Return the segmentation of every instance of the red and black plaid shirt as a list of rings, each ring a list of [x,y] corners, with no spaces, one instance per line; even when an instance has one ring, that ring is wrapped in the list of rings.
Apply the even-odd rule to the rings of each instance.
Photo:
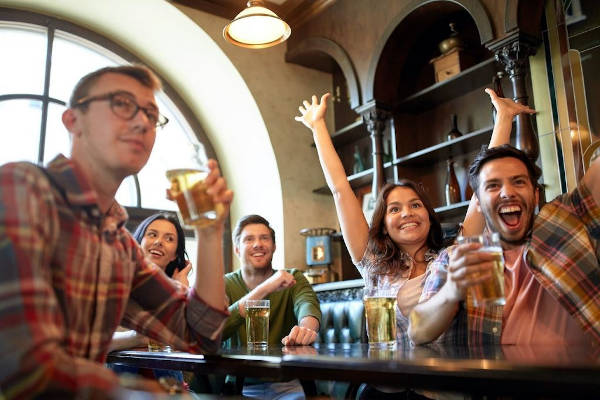
[[[28,163],[10,163],[0,168],[0,360],[0,397],[17,398],[31,398],[43,393],[52,397],[106,398],[117,383],[117,377],[103,366],[113,333],[119,324],[185,351],[198,352],[214,352],[219,348],[221,331],[228,312],[209,307],[191,290],[187,290],[170,279],[156,266],[145,260],[141,249],[124,226],[127,216],[125,210],[115,202],[107,214],[102,215],[97,205],[95,193],[71,161],[60,155],[50,163],[46,171]]]

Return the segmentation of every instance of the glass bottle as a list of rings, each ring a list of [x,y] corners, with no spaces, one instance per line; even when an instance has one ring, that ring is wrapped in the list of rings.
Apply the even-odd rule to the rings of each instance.
[[[454,168],[454,163],[451,157],[450,159],[447,160],[447,175],[445,189],[445,193],[446,205],[449,205],[460,202],[461,196],[460,192],[460,188],[456,174]]]
[[[451,129],[448,133],[447,135],[447,139],[450,140],[458,138],[458,137],[462,136],[462,133],[458,130],[457,125],[457,115],[452,113],[451,118]]]

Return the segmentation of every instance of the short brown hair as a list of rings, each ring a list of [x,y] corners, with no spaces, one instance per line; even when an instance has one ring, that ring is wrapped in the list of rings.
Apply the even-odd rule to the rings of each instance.
[[[535,188],[539,188],[538,180],[541,175],[541,170],[524,152],[508,144],[504,144],[499,146],[488,148],[484,146],[476,156],[469,169],[469,182],[475,194],[479,197],[478,191],[480,183],[479,174],[482,168],[486,163],[496,159],[505,158],[514,158],[522,162],[527,169],[529,178],[533,187]]]
[[[155,91],[161,90],[162,85],[160,80],[155,73],[145,66],[137,64],[135,65],[129,65],[112,67],[105,67],[92,72],[81,78],[76,85],[71,95],[69,102],[69,107],[73,107],[79,100],[88,95],[90,89],[98,80],[103,74],[112,73],[126,75],[133,78],[145,86]]]
[[[259,215],[246,215],[238,220],[233,232],[233,240],[235,245],[239,246],[240,237],[243,230],[247,225],[256,224],[260,224],[264,225],[269,229],[273,243],[275,244],[275,231],[271,228],[269,223],[266,219]]]

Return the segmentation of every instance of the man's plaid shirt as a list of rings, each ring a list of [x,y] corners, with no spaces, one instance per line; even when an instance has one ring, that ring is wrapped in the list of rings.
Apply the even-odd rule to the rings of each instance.
[[[585,185],[582,184],[571,193],[559,196],[551,202],[545,205],[535,219],[530,239],[526,244],[526,264],[543,287],[550,292],[581,325],[583,330],[600,342],[600,208]],[[469,290],[466,299],[459,306],[459,310],[448,330],[437,341],[461,345],[479,345],[489,343],[500,343],[502,327],[503,306],[475,307]],[[441,252],[433,264],[426,278],[420,302],[426,301],[438,292],[446,282],[450,248]]]
[[[102,216],[96,202],[96,195],[71,161],[59,155],[45,171],[29,163],[11,163],[0,168],[0,345],[0,397],[15,398],[32,398],[42,394],[54,398],[105,398],[117,384],[117,376],[102,366],[113,333],[119,324],[185,351],[214,352],[219,348],[222,327],[228,314],[225,310],[215,310],[204,303],[193,290],[188,291],[170,279],[156,266],[145,260],[141,249],[124,226],[127,216],[125,210],[115,202],[107,214]]]

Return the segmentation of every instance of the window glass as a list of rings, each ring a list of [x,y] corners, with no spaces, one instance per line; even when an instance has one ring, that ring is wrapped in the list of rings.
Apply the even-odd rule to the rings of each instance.
[[[50,96],[67,102],[74,87],[81,77],[90,72],[106,66],[114,66],[118,64],[126,64],[125,61],[113,53],[111,53],[88,41],[73,35],[56,30],[53,45],[53,56],[49,90]]]
[[[48,116],[46,130],[45,147],[43,161],[44,165],[53,159],[59,154],[63,154],[67,157],[70,157],[71,144],[70,135],[62,123],[62,114],[66,108],[65,106],[50,102],[48,110]]]
[[[172,103],[163,93],[156,96],[160,112],[169,119],[169,123],[163,128],[158,128],[154,147],[148,162],[138,175],[141,189],[141,207],[168,210],[176,210],[176,204],[165,197],[165,190],[170,185],[165,174],[168,169],[182,167],[178,163],[191,151],[198,142],[196,138],[188,133],[191,129]],[[205,157],[203,148],[201,157]]]
[[[8,162],[17,161],[28,161],[36,163],[38,159],[39,137],[41,118],[41,102],[35,100],[23,99],[18,100],[0,101],[0,119],[2,122],[2,129],[3,137],[7,138],[4,146],[0,146],[0,165]]]
[[[0,65],[0,95],[18,93],[27,93],[39,95],[43,94],[46,59],[47,35],[45,28],[27,24],[7,23],[0,22],[0,47],[2,51]]]
[[[120,205],[125,206],[137,207],[137,194],[136,189],[135,180],[134,176],[128,176],[122,183],[119,188],[116,194],[115,198]]]

